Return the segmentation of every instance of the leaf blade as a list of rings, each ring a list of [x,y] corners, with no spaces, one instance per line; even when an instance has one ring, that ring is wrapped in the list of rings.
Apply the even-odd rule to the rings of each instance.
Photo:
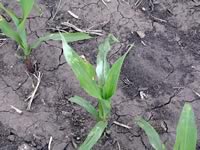
[[[108,53],[111,49],[111,47],[114,43],[119,42],[112,34],[109,34],[107,38],[99,45],[98,49],[99,51],[97,57],[97,63],[96,72],[98,79],[99,84],[102,86],[104,85],[105,81],[105,79],[109,70],[109,63],[107,61],[107,55]]]
[[[70,101],[79,105],[82,107],[88,112],[96,119],[98,118],[98,113],[94,107],[94,106],[91,105],[91,103],[84,99],[78,96],[73,96],[75,97],[72,97],[69,99]]]
[[[13,11],[6,8],[4,6],[1,2],[0,4],[0,8],[6,12],[11,18],[16,26],[18,25],[20,21],[16,15]]]
[[[93,67],[89,62],[84,60],[80,57],[78,55],[67,43],[65,40],[64,36],[61,34],[63,46],[64,54],[66,60],[69,65],[73,71],[76,77],[79,81],[80,82],[80,86],[89,94],[94,97],[99,99],[100,98],[101,98],[100,90],[97,84],[96,85],[95,76],[95,71]]]
[[[80,146],[78,150],[90,150],[97,142],[103,133],[105,129],[107,126],[107,122],[101,121],[99,121],[92,130],[91,130],[83,144]]]
[[[114,94],[117,88],[117,86],[121,70],[124,60],[129,51],[127,51],[124,55],[117,60],[112,66],[112,67],[109,71],[106,79],[105,84],[103,88],[103,99],[107,99],[106,100],[111,98]]]
[[[19,0],[20,5],[22,9],[23,15],[22,21],[20,23],[18,28],[19,30],[19,32],[23,30],[25,28],[25,24],[27,19],[30,14],[30,12],[31,12],[34,5],[35,0]]]
[[[176,131],[176,141],[174,146],[174,150],[196,150],[197,134],[197,129],[195,120],[195,116],[191,105],[187,103],[186,103],[183,108],[178,124]]]
[[[156,150],[163,150],[165,149],[163,144],[162,143],[158,134],[156,131],[148,122],[141,118],[137,118],[136,121],[136,122],[140,127],[141,128],[144,130],[147,136],[152,147]]]
[[[31,12],[34,5],[35,0],[19,0],[19,3],[21,7],[23,14],[22,19],[17,27],[17,31],[19,34],[21,38],[23,47],[24,47],[24,54],[27,56],[29,56],[31,52],[31,49],[27,42],[27,38],[26,27],[25,28],[26,21]]]
[[[0,28],[3,33],[8,37],[15,41],[21,46],[22,46],[23,49],[23,46],[21,44],[21,39],[17,32],[15,32],[5,19],[0,15]]]
[[[81,40],[91,39],[92,37],[85,33],[76,32],[74,33],[62,33],[62,34],[64,37],[67,43],[72,42],[78,41]],[[31,45],[31,49],[32,47],[33,49],[38,47],[42,42],[50,40],[60,41],[62,40],[60,34],[61,33],[50,33],[52,34],[48,34],[45,36],[41,37],[37,40]]]

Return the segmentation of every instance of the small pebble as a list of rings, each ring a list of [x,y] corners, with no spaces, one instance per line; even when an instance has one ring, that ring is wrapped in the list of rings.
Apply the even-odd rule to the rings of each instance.
[[[76,139],[78,142],[81,138],[80,137],[76,137]]]
[[[15,140],[15,136],[13,135],[9,135],[7,138],[8,140],[13,142]]]
[[[111,130],[106,130],[106,134],[109,135],[111,134]]]
[[[27,135],[24,137],[24,141],[27,142],[31,142],[33,138],[33,136],[31,135]]]
[[[72,114],[72,112],[62,111],[62,115],[67,116],[71,116]]]
[[[36,149],[32,147],[25,143],[21,145],[18,147],[18,150],[36,150]]]
[[[137,31],[137,33],[142,40],[145,36],[145,33],[142,31]]]
[[[59,129],[61,131],[66,129],[66,126],[62,125],[64,126],[60,126]]]

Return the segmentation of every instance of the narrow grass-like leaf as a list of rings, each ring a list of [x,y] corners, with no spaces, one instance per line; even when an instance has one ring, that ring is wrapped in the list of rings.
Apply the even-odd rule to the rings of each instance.
[[[95,71],[92,65],[87,61],[86,61],[80,57],[78,55],[67,43],[65,40],[64,36],[61,34],[63,46],[64,54],[66,60],[68,64],[69,64],[73,71],[80,83],[80,85],[87,93],[96,98],[101,98],[100,90],[97,84],[96,83],[94,74],[93,74]]]
[[[196,150],[197,134],[197,129],[195,120],[195,116],[191,105],[187,103],[186,103],[183,108],[179,121],[176,132],[176,141],[174,146],[174,150]]]
[[[32,10],[35,0],[19,0],[19,3],[22,9],[23,14],[22,19],[20,22],[20,23],[17,27],[17,31],[19,34],[21,38],[23,47],[24,47],[24,52],[26,56],[30,55],[31,51],[31,49],[28,44],[27,42],[26,27],[25,28],[26,21]]]
[[[35,0],[19,0],[20,5],[22,9],[23,15],[22,21],[20,23],[18,28],[19,30],[19,32],[23,30],[25,27],[25,23],[34,5]]]
[[[91,103],[84,99],[78,96],[73,96],[75,97],[72,97],[69,99],[70,101],[79,105],[82,107],[88,112],[96,119],[98,118],[98,113],[94,106],[91,105]]]
[[[107,55],[111,48],[112,44],[117,43],[115,42],[119,42],[118,41],[114,36],[110,34],[104,41],[104,42],[100,44],[98,48],[99,50],[97,57],[97,64],[96,71],[98,79],[99,84],[102,86],[104,85],[105,81],[105,79],[107,75],[109,68],[109,63],[107,61]]]
[[[112,67],[109,71],[106,79],[105,84],[103,88],[103,96],[102,94],[103,99],[107,99],[106,100],[111,98],[114,94],[116,90],[118,82],[119,77],[121,70],[122,65],[126,56],[129,51],[127,51],[124,55],[117,60],[112,66]]]
[[[92,38],[92,37],[85,33],[75,32],[77,33],[62,33],[62,34],[64,37],[67,43],[71,42],[75,42],[76,41],[88,39]],[[31,45],[31,49],[32,47],[33,49],[38,47],[42,42],[50,40],[60,41],[62,40],[60,34],[61,33],[51,33],[53,34],[49,34],[43,37],[41,37],[35,42]]]
[[[107,122],[101,121],[99,122],[98,122],[92,130],[91,130],[83,144],[80,146],[78,150],[91,150],[91,149],[97,142],[102,135],[104,131],[107,126]]]
[[[4,6],[1,2],[0,5],[0,9],[4,10],[10,17],[13,21],[16,26],[18,26],[20,21],[16,15],[13,11],[6,8]]]
[[[17,32],[13,30],[13,29],[8,23],[1,15],[0,17],[0,28],[3,33],[8,37],[15,41],[21,46],[22,46],[21,43],[22,43],[21,39],[17,33]]]
[[[165,150],[165,148],[161,141],[159,136],[155,129],[147,122],[143,119],[142,118],[138,118],[137,117],[136,122],[145,132],[147,136],[152,147],[156,150]]]

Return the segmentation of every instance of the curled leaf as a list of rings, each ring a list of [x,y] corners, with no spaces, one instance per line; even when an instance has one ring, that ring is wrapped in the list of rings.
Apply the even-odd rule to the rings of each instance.
[[[109,68],[109,63],[107,61],[107,55],[111,48],[112,44],[113,44],[117,42],[119,41],[114,37],[114,36],[110,34],[104,41],[104,42],[100,44],[98,48],[99,50],[97,57],[97,64],[96,71],[98,79],[99,84],[102,86],[105,84],[106,77],[110,67]]]
[[[76,77],[79,81],[80,82],[80,86],[89,94],[94,97],[99,99],[100,98],[101,98],[100,90],[95,80],[95,71],[92,65],[87,61],[86,61],[79,56],[67,43],[63,35],[61,34],[63,45],[64,55],[67,62],[72,69]]]

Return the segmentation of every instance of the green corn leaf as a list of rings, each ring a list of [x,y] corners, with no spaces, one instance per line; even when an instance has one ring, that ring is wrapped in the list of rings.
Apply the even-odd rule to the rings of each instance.
[[[75,32],[77,33],[62,33],[62,34],[64,37],[67,43],[71,42],[75,42],[76,41],[88,39],[92,38],[92,37],[85,33]],[[35,42],[31,45],[31,48],[34,49],[38,47],[42,42],[50,40],[61,41],[61,38],[60,33],[51,33],[53,34],[49,34],[43,37],[41,37]]]
[[[13,21],[16,26],[18,26],[20,21],[16,15],[13,11],[6,8],[4,6],[1,2],[0,5],[0,9],[4,10],[10,17]]]
[[[108,119],[109,116],[111,111],[111,99],[107,100],[99,99],[98,107],[99,117],[100,118],[103,120]]]
[[[142,118],[138,118],[137,117],[136,122],[140,127],[141,128],[144,130],[147,136],[152,147],[156,150],[165,150],[165,147],[162,143],[158,134],[154,128],[147,122],[143,119]]]
[[[99,122],[98,122],[92,130],[91,130],[83,144],[80,146],[78,150],[91,150],[91,149],[97,142],[102,135],[104,131],[107,126],[107,122],[101,121]]]
[[[129,51],[128,51],[114,63],[112,67],[109,71],[106,79],[105,84],[103,88],[103,96],[102,94],[103,99],[107,99],[106,100],[111,98],[114,94],[116,90],[118,82],[119,77],[121,70],[122,65],[126,56]]]
[[[22,9],[23,15],[22,20],[21,20],[19,25],[17,26],[17,30],[21,38],[23,47],[24,47],[24,52],[26,56],[30,55],[31,51],[31,49],[28,44],[27,42],[26,27],[25,28],[26,21],[31,12],[34,5],[35,0],[19,0],[19,3]]]
[[[197,129],[195,121],[195,116],[191,105],[187,103],[186,103],[183,108],[179,121],[176,131],[176,141],[174,146],[174,150],[196,150],[197,134]]]
[[[22,46],[23,49],[23,46],[21,44],[22,42],[20,37],[17,32],[16,33],[13,29],[8,23],[1,15],[0,18],[0,28],[3,33],[8,37],[15,41],[21,46]]]
[[[25,24],[27,19],[31,12],[34,5],[35,0],[19,0],[20,5],[22,9],[23,15],[22,21],[20,23],[18,28],[19,30],[19,32],[23,30],[25,28]]]
[[[96,83],[95,79],[96,75],[95,76],[95,71],[92,65],[87,61],[78,56],[78,54],[69,46],[65,40],[64,36],[61,34],[63,45],[64,55],[67,62],[69,64],[78,80],[79,80],[80,84],[81,87],[90,95],[96,98],[101,98],[100,90]]]
[[[69,99],[70,101],[79,105],[82,107],[88,112],[96,119],[98,118],[98,113],[95,108],[95,107],[91,105],[91,103],[84,99],[78,96],[75,96]]]
[[[112,44],[117,43],[115,42],[119,42],[118,41],[114,36],[110,34],[105,40],[104,42],[100,44],[98,48],[99,50],[97,57],[97,64],[96,71],[98,79],[99,84],[102,86],[104,85],[105,81],[105,79],[107,75],[109,68],[109,63],[107,61],[107,55],[111,48]]]

